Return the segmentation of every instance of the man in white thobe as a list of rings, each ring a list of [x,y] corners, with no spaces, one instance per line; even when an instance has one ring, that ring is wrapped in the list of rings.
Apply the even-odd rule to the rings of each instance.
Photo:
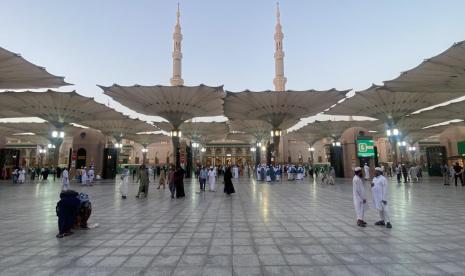
[[[90,167],[89,171],[88,172],[88,180],[91,187],[93,185],[93,181],[95,176],[94,174],[94,170],[93,167]]]
[[[367,202],[366,197],[365,187],[362,178],[362,170],[359,166],[354,169],[355,176],[354,174],[353,181],[353,195],[354,205],[356,213],[357,219],[357,225],[361,227],[366,227],[366,223],[367,224],[364,220],[364,213],[368,206]]]
[[[239,170],[237,166],[235,165],[233,168],[233,175],[235,179],[238,179],[239,177]]]
[[[88,180],[87,176],[87,172],[86,167],[82,167],[84,168],[81,171],[81,181],[82,181],[81,185],[87,185],[87,180]]]
[[[374,206],[379,212],[380,218],[381,220],[375,223],[375,225],[382,226],[386,226],[386,228],[392,228],[390,221],[389,211],[388,206],[388,183],[387,179],[383,175],[382,168],[377,167],[375,170],[375,176],[371,185],[372,189],[373,202]]]
[[[369,180],[370,176],[370,169],[368,165],[366,164],[368,163],[365,163],[364,167],[365,177],[364,175],[365,180]]]
[[[67,191],[69,188],[69,173],[66,167],[65,167],[62,173],[62,189],[63,191]]]
[[[216,192],[216,169],[215,171],[213,167],[210,167],[210,170],[208,172],[209,190],[211,192]]]
[[[120,191],[123,199],[126,199],[128,194],[128,190],[129,172],[129,168],[130,167],[126,166],[125,167],[123,170],[121,177],[122,183],[121,181]]]

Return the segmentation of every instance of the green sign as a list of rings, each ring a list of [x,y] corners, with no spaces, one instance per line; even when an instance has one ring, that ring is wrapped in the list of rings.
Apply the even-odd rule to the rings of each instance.
[[[364,139],[362,140],[357,140],[357,153],[358,157],[374,157],[375,155],[374,148],[374,144],[373,140]]]
[[[457,143],[458,150],[458,154],[462,156],[465,155],[465,141],[461,141]]]

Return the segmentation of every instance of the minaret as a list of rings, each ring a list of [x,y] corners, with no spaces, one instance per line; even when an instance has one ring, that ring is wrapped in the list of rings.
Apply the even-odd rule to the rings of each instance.
[[[280,23],[280,18],[279,1],[277,4],[277,11],[276,15],[277,17],[277,21],[275,29],[275,33],[274,37],[275,41],[275,52],[274,56],[275,60],[275,77],[273,83],[275,87],[275,91],[285,91],[285,85],[287,80],[284,74],[284,60],[283,43],[283,39],[284,35],[282,32],[282,27]]]
[[[181,86],[185,83],[184,82],[181,75],[182,71],[182,66],[181,61],[182,59],[181,44],[183,36],[182,37],[180,22],[180,15],[179,4],[178,2],[177,15],[177,22],[176,20],[175,30],[173,34],[174,47],[172,55],[173,61],[173,76],[170,80],[171,85],[174,86]]]

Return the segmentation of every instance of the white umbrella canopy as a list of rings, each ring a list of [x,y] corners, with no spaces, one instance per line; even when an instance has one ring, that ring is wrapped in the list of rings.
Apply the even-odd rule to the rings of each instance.
[[[45,92],[33,92],[29,91],[23,92],[6,92],[0,93],[0,106],[2,109],[15,110],[19,110],[28,117],[38,117],[49,122],[58,128],[71,123],[78,123],[83,121],[112,119],[123,118],[124,115],[102,104],[96,102],[91,98],[80,95],[74,91],[70,92],[60,92],[49,90]]]
[[[202,84],[198,86],[144,86],[139,85],[129,86],[114,85],[108,87],[100,86],[103,90],[105,94],[121,104],[139,113],[151,116],[159,116],[170,122],[174,128],[179,128],[184,121],[197,117],[210,116],[218,116],[223,114],[222,104],[225,94],[223,90],[223,86],[215,87],[206,86]]]
[[[256,139],[254,135],[246,133],[228,133],[225,138],[226,140],[237,141],[244,142],[242,143],[252,144],[256,142]]]
[[[324,135],[320,133],[302,132],[299,131],[300,129],[299,130],[288,133],[287,135],[289,138],[304,142],[311,146],[316,142],[322,139],[326,137]]]
[[[305,126],[294,132],[302,134],[313,136],[311,135],[317,136],[314,138],[323,138],[330,137],[339,138],[345,130],[354,127],[360,127],[370,129],[374,128],[380,122],[376,121],[353,121],[355,120],[347,121],[333,121],[330,120],[326,121],[316,121]]]
[[[11,52],[1,47],[0,48],[0,89],[26,89],[49,88],[56,88],[71,84],[64,82],[64,77],[56,76],[49,73],[42,67],[33,64],[21,57],[21,55]]]
[[[274,129],[273,128],[272,125],[267,122],[258,120],[234,120],[228,122],[230,131],[233,132],[244,132],[252,135],[258,140],[264,139],[269,137],[270,135],[270,131]]]
[[[404,116],[425,108],[454,99],[460,96],[456,93],[434,93],[426,95],[425,93],[392,92],[381,86],[373,85],[369,88],[362,91],[356,92],[354,96],[347,99],[333,107],[325,113],[331,115],[342,115],[365,116],[378,119],[389,124],[395,124]]]
[[[190,138],[194,140],[199,140],[203,136],[216,135],[214,134],[225,135],[228,133],[228,128],[225,122],[186,122],[181,125],[181,129],[182,135]]]
[[[442,53],[434,57],[424,60],[421,64],[414,68],[403,73],[398,77],[392,80],[383,82],[390,91],[405,92],[414,92],[429,93],[433,92],[444,93],[457,93],[461,95],[465,94],[465,40],[455,44]]]
[[[416,118],[433,119],[442,119],[443,121],[447,120],[460,119],[465,119],[465,101],[461,101],[459,102],[451,103],[447,105],[437,107],[433,109],[423,111],[419,113],[413,114],[411,116]]]
[[[145,147],[149,146],[150,144],[164,142],[168,143],[171,139],[170,137],[165,135],[159,134],[130,134],[125,136],[125,139],[127,139],[139,144]]]
[[[158,128],[146,122],[136,119],[132,119],[127,117],[122,119],[110,120],[98,120],[82,121],[81,124],[101,131],[104,135],[110,136],[116,139],[126,138],[129,135],[134,135],[141,132],[149,132],[158,131]]]
[[[41,123],[19,122],[10,122],[6,123],[0,123],[0,132],[5,136],[19,136],[24,138],[27,136],[33,136],[42,137],[48,140],[48,138],[52,136],[52,131],[57,130],[55,126],[47,122]],[[80,128],[69,125],[65,125],[61,130],[67,133],[73,133]],[[32,133],[35,135],[20,135],[18,134]]]
[[[457,124],[447,124],[445,125],[441,125],[433,127],[419,129],[408,131],[402,134],[403,138],[403,140],[407,141],[411,144],[413,144],[424,139],[441,134],[443,131],[450,127],[457,126]]]
[[[314,90],[300,91],[271,91],[253,92],[248,90],[241,92],[227,92],[224,104],[224,108],[225,116],[232,120],[259,120],[267,122],[275,129],[287,129],[296,124],[301,118],[315,115],[332,106],[345,97],[345,94],[350,90],[342,91],[334,89],[326,91],[318,91]]]
[[[401,118],[395,125],[398,130],[399,130],[401,135],[411,132],[415,131],[420,130],[426,127],[444,122],[444,119],[436,118],[423,118],[415,116],[409,116]],[[377,126],[374,128],[384,134],[386,130],[390,128],[388,124],[377,121]]]

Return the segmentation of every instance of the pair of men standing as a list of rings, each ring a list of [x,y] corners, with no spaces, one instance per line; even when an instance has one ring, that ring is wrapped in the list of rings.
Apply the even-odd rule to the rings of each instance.
[[[388,199],[388,184],[387,180],[383,175],[383,170],[378,167],[375,170],[375,177],[374,177],[371,185],[372,189],[372,194],[374,207],[378,210],[380,217],[380,221],[376,222],[375,225],[382,226],[386,226],[386,228],[392,228],[390,221],[389,211],[387,197]],[[364,220],[364,214],[366,209],[368,209],[367,198],[364,183],[362,177],[362,170],[359,166],[354,169],[355,174],[353,181],[353,194],[354,204],[356,212],[357,218],[357,225],[361,227],[366,227],[367,224]]]

